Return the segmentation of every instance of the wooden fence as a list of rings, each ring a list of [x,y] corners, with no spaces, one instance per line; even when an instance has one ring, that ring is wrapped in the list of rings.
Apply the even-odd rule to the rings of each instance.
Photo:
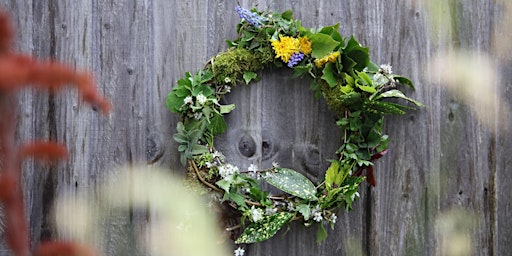
[[[509,118],[512,70],[510,52],[502,50],[509,44],[510,14],[507,1],[336,0],[244,1],[239,4],[249,8],[255,6],[280,11],[291,9],[307,28],[340,23],[340,32],[345,36],[354,35],[364,46],[369,46],[372,62],[391,64],[395,72],[411,78],[417,89],[406,93],[424,103],[427,107],[386,119],[385,130],[392,140],[388,154],[376,163],[377,187],[363,185],[360,190],[361,198],[350,212],[341,212],[334,230],[328,230],[329,238],[321,244],[315,244],[315,230],[293,225],[288,233],[246,248],[246,255],[448,255],[455,248],[472,255],[505,255],[512,250],[512,185],[511,160],[512,144]],[[117,166],[136,162],[184,173],[172,136],[179,117],[165,109],[165,97],[177,80],[187,71],[195,72],[212,56],[226,48],[225,40],[236,38],[235,25],[240,20],[233,10],[237,2],[224,0],[84,1],[0,0],[0,7],[9,12],[17,29],[15,49],[42,58],[52,58],[92,71],[100,89],[113,103],[113,112],[106,117],[78,101],[75,92],[53,95],[28,90],[19,95],[19,139],[24,141],[39,138],[54,139],[64,143],[70,151],[70,158],[55,168],[27,161],[24,165],[23,183],[32,244],[57,236],[51,213],[52,202],[64,191],[75,193],[93,188]],[[320,178],[340,141],[340,134],[323,100],[315,101],[308,88],[310,81],[289,79],[288,71],[271,72],[265,71],[261,82],[248,86],[239,85],[227,99],[237,105],[237,110],[228,117],[229,131],[217,140],[218,147],[236,164],[245,168],[252,162],[264,167],[275,161],[301,171],[312,178]],[[139,231],[150,214],[150,210],[130,216],[109,216],[105,240],[98,241],[109,255],[130,255],[131,241],[114,235],[121,225]],[[467,61],[460,62],[451,56],[464,56]],[[5,245],[0,253],[7,256]],[[468,55],[455,55],[462,50]]]

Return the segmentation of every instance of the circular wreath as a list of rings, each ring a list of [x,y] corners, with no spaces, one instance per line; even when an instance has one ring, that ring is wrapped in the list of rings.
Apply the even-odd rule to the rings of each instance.
[[[295,220],[301,220],[306,226],[319,223],[317,241],[323,240],[327,235],[324,224],[329,224],[333,229],[337,218],[336,211],[343,206],[350,211],[353,202],[359,197],[358,187],[365,180],[375,187],[376,182],[373,173],[373,161],[385,154],[389,139],[382,131],[384,116],[388,114],[403,114],[407,106],[385,100],[389,98],[400,98],[419,106],[423,104],[405,96],[397,87],[403,85],[414,88],[412,82],[405,77],[393,74],[389,64],[378,66],[370,61],[368,48],[363,47],[353,38],[343,38],[338,31],[339,24],[316,29],[304,28],[299,20],[294,20],[289,10],[283,13],[263,12],[254,9],[248,10],[238,6],[234,9],[242,19],[237,26],[238,38],[233,41],[228,40],[228,50],[220,53],[210,59],[203,69],[194,74],[187,72],[184,78],[180,79],[167,97],[166,104],[171,111],[181,114],[182,122],[177,123],[177,133],[172,137],[179,143],[178,150],[181,154],[181,163],[188,164],[189,176],[198,181],[211,194],[237,213],[239,223],[226,229],[230,231],[244,229],[234,243],[253,243],[269,239],[284,225]],[[256,72],[272,67],[293,69],[292,78],[307,76],[312,78],[311,90],[316,97],[324,96],[330,110],[337,114],[337,125],[341,130],[343,144],[338,148],[321,184],[315,184],[297,171],[274,164],[271,168],[261,169],[255,165],[239,167],[227,162],[222,154],[214,148],[214,137],[224,132],[228,128],[223,117],[235,108],[235,104],[221,105],[221,98],[239,83],[249,83],[259,78]],[[265,182],[283,192],[279,195],[272,195],[262,187]]]

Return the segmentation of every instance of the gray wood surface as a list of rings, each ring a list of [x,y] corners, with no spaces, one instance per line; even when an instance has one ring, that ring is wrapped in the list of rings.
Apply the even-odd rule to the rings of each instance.
[[[362,44],[370,47],[372,62],[392,64],[394,72],[410,77],[416,86],[416,91],[407,90],[408,95],[424,103],[426,108],[386,119],[385,129],[392,140],[388,154],[376,163],[377,186],[373,189],[364,184],[360,190],[361,198],[350,212],[341,211],[335,228],[323,244],[315,244],[315,229],[294,224],[288,233],[246,248],[247,255],[449,255],[446,246],[455,245],[470,250],[472,255],[505,255],[512,250],[511,151],[510,108],[512,72],[510,58],[497,48],[500,35],[511,33],[501,27],[507,20],[506,1],[473,1],[453,0],[438,5],[442,12],[430,13],[422,1],[401,0],[239,1],[245,7],[259,6],[279,11],[291,9],[307,28],[341,23],[340,31],[345,37],[353,34]],[[64,143],[70,151],[70,158],[55,168],[27,161],[24,166],[24,184],[27,218],[30,222],[32,246],[43,240],[59,236],[52,225],[51,208],[54,200],[60,193],[74,193],[95,188],[114,167],[129,163],[142,163],[184,173],[172,137],[178,117],[164,108],[165,97],[176,81],[187,71],[195,72],[212,56],[226,48],[225,39],[235,39],[238,17],[234,11],[236,1],[211,0],[93,1],[18,1],[0,0],[0,7],[10,13],[17,29],[15,49],[43,58],[53,58],[93,72],[101,91],[113,102],[113,112],[105,116],[79,101],[74,90],[53,96],[46,93],[25,91],[19,95],[19,139],[23,141],[38,138],[55,139]],[[320,179],[340,140],[333,116],[322,100],[316,101],[308,89],[309,81],[288,79],[290,72],[265,70],[262,81],[248,86],[240,85],[225,99],[238,107],[228,118],[229,131],[215,142],[231,161],[244,168],[253,163],[265,168],[274,161],[302,172],[313,179]],[[499,76],[471,90],[491,91],[492,107],[468,101],[445,85],[450,82],[429,64],[437,55],[458,50],[489,54]],[[107,239],[93,240],[109,255],[144,254],[132,236],[121,236],[122,231],[129,230],[134,234],[142,233],[151,213],[150,205],[146,210],[117,215],[113,210],[105,222]],[[436,30],[439,13],[452,16],[444,30]],[[469,245],[457,244],[450,232],[457,232],[470,241]],[[454,225],[451,230],[439,225],[447,221]],[[241,154],[240,147],[248,148],[250,153]],[[5,256],[5,245],[0,252]]]

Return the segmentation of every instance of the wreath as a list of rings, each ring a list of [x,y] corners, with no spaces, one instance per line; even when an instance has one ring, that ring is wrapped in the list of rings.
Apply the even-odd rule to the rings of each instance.
[[[317,242],[327,237],[325,225],[330,225],[333,229],[337,219],[336,211],[344,206],[349,211],[354,201],[359,197],[358,188],[364,180],[375,187],[376,183],[373,171],[373,161],[386,154],[389,138],[382,131],[384,116],[390,114],[405,114],[404,110],[412,108],[387,99],[399,98],[418,106],[422,104],[406,96],[398,87],[407,86],[414,89],[413,83],[405,77],[393,74],[390,64],[376,65],[369,60],[369,48],[362,47],[354,37],[343,38],[338,31],[339,24],[315,29],[303,27],[300,21],[294,19],[290,10],[283,13],[250,10],[237,6],[235,10],[242,20],[237,24],[238,38],[233,41],[227,40],[228,49],[211,58],[203,68],[194,74],[187,72],[167,96],[166,105],[170,110],[181,115],[182,121],[177,124],[177,131],[173,137],[178,144],[182,164],[188,164],[188,176],[229,209],[235,213],[238,223],[225,229],[229,231],[240,230],[235,240],[236,244],[260,242],[270,238],[287,223],[298,220],[309,226],[315,223],[319,224]],[[214,148],[214,138],[225,131],[227,127],[224,116],[236,108],[234,104],[222,104],[222,98],[238,84],[259,80],[258,71],[282,67],[292,69],[292,78],[307,76],[312,78],[311,89],[316,97],[324,97],[329,107],[337,116],[336,124],[341,130],[343,144],[336,150],[336,159],[331,160],[321,184],[315,184],[297,171],[274,164],[271,168],[261,169],[255,165],[240,167],[228,163],[222,153]],[[279,195],[273,195],[262,187],[266,183],[283,192]]]

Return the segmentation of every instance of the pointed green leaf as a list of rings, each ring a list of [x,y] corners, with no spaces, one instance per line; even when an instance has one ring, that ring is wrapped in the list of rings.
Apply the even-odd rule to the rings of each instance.
[[[235,242],[237,244],[245,243],[246,244],[260,242],[268,239],[272,237],[287,223],[293,218],[293,214],[288,212],[280,212],[271,216],[265,216],[263,219],[256,223],[252,223],[245,229],[243,233]]]
[[[376,89],[370,86],[358,86],[358,88],[365,92],[371,93],[372,94],[376,92]]]
[[[324,226],[323,223],[320,222],[318,226],[317,234],[316,238],[316,242],[319,243],[320,243],[326,239],[327,237],[327,231],[326,231]]]
[[[228,105],[221,105],[220,108],[220,114],[225,114],[229,113],[233,110],[235,109],[235,104],[230,104]]]
[[[281,190],[292,195],[308,200],[313,201],[317,201],[316,193],[316,189],[314,185],[311,181],[301,174],[292,169],[282,168],[275,168],[275,171],[269,172],[265,179],[268,183]]]
[[[400,90],[395,89],[393,90],[387,91],[380,94],[377,98],[388,98],[392,97],[401,98],[411,102],[420,107],[421,107],[425,106],[421,103],[417,101],[405,96]]]
[[[339,162],[337,161],[332,161],[330,166],[327,170],[325,176],[325,183],[327,188],[330,189],[334,183],[339,172]]]
[[[415,89],[413,84],[411,80],[405,77],[397,75],[393,75],[393,79],[398,82],[402,84],[407,85],[413,89]]]

